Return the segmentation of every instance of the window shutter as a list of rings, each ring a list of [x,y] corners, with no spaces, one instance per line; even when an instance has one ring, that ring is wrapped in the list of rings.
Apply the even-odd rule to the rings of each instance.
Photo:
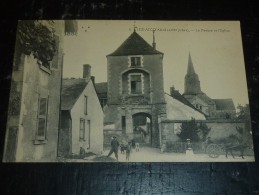
[[[48,102],[48,98],[39,98],[39,104],[38,117],[37,132],[36,139],[39,140],[45,140],[46,138],[47,122]]]
[[[84,119],[80,119],[80,131],[79,140],[84,140],[85,138],[85,120]]]

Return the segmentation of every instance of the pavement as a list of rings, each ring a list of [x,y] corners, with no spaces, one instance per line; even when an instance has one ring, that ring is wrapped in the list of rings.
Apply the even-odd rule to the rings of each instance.
[[[210,157],[206,154],[193,154],[192,152],[180,153],[171,153],[165,152],[163,153],[159,150],[161,149],[147,147],[141,148],[139,152],[132,150],[129,162],[249,162],[254,162],[255,160],[253,156],[244,156],[244,159],[238,156],[237,155],[234,159],[230,154],[227,159],[224,155],[220,155],[220,156],[216,158],[212,158]],[[126,154],[123,154],[119,153],[119,162],[127,162],[126,159]],[[108,154],[109,151],[104,151],[104,155]],[[115,159],[115,155],[113,154],[110,156]]]
[[[166,152],[162,153],[160,149],[147,147],[142,147],[139,152],[136,152],[133,148],[130,154],[130,160],[128,161],[126,159],[126,154],[121,154],[119,150],[119,162],[250,162],[254,162],[255,160],[254,156],[244,156],[244,159],[236,155],[234,159],[230,154],[227,159],[224,155],[220,155],[220,156],[216,158],[212,158],[210,157],[206,154],[193,154],[193,152],[179,153],[170,153]],[[117,162],[114,154],[113,154],[108,158],[106,157],[110,150],[106,150],[102,155],[96,155],[88,158],[80,159],[67,159],[63,161],[68,162],[97,162],[95,161],[102,162]]]

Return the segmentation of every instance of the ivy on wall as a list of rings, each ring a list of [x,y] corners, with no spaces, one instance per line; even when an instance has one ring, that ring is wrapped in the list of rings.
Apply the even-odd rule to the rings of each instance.
[[[45,66],[49,66],[49,61],[51,61],[52,60],[56,50],[56,45],[54,35],[54,28],[53,26],[54,22],[49,20],[49,21],[30,20],[27,20],[23,21],[19,21],[17,28],[17,45],[22,53],[26,54],[27,55],[33,54],[33,56],[37,59]]]

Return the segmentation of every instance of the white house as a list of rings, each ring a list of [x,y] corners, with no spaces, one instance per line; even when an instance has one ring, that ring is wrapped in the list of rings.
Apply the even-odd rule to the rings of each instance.
[[[61,109],[61,125],[59,135],[59,156],[66,156],[72,154],[80,154],[80,149],[85,151],[94,153],[99,154],[103,151],[103,111],[97,96],[95,88],[92,80],[90,75],[91,69],[91,65],[84,65],[83,78],[75,79],[63,79],[62,84]]]

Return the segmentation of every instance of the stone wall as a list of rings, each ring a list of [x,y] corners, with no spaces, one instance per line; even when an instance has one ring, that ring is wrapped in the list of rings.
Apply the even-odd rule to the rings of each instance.
[[[210,136],[212,140],[219,141],[231,135],[236,133],[236,128],[239,127],[244,129],[246,124],[242,121],[226,120],[217,120],[219,121],[213,120],[208,120],[206,121],[195,121],[198,123],[203,123],[207,125],[211,129],[207,136]],[[159,124],[161,131],[161,143],[160,147],[167,145],[167,143],[170,143],[181,142],[180,138],[176,135],[180,132],[180,125],[186,121],[171,121],[167,120],[169,121],[161,121]]]

